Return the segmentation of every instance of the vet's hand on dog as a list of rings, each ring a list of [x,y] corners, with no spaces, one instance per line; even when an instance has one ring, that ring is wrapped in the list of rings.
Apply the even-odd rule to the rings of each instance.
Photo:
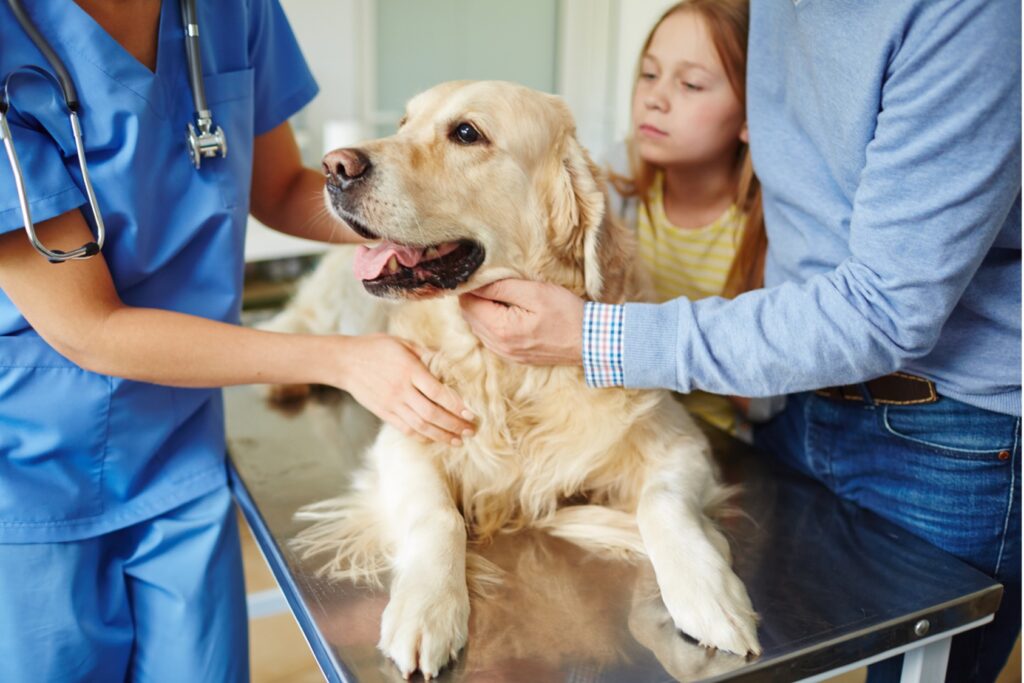
[[[535,365],[582,365],[582,326],[585,301],[568,290],[555,284],[505,278],[460,296],[461,310],[472,331],[491,351],[516,362]]]
[[[436,379],[425,366],[424,361],[427,351],[411,342],[384,334],[345,337],[347,344],[342,376],[337,385],[349,393],[361,404],[380,418],[409,436],[417,436],[441,443],[456,445],[475,430],[472,421],[475,417],[454,391]]]

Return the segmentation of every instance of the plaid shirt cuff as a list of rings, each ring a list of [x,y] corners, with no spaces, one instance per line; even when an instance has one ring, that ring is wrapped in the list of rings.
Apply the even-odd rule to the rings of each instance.
[[[582,360],[586,382],[590,387],[603,387],[622,386],[624,382],[622,346],[623,333],[624,305],[615,305],[592,302],[586,302],[584,311]]]

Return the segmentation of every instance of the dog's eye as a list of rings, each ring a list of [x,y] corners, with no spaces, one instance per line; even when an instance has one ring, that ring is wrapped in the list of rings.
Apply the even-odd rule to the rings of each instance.
[[[464,144],[472,144],[480,141],[482,137],[478,130],[467,122],[461,122],[456,125],[451,134],[454,140]]]

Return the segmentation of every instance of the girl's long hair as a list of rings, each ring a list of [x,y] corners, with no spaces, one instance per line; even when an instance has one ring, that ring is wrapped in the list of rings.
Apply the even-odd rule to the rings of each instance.
[[[703,18],[725,70],[726,76],[742,107],[746,112],[745,82],[749,9],[747,0],[684,0],[669,8],[657,21],[646,38],[638,60],[634,78],[634,96],[642,69],[642,62],[657,29],[666,18],[682,11],[693,12]],[[735,203],[746,216],[746,223],[723,290],[723,295],[730,298],[747,291],[762,287],[767,241],[764,224],[760,184],[754,174],[748,145],[741,142],[736,161],[738,176]],[[622,196],[639,200],[650,215],[649,194],[658,169],[652,164],[641,160],[636,149],[634,139],[630,138],[628,145],[631,178],[610,173],[612,183]]]

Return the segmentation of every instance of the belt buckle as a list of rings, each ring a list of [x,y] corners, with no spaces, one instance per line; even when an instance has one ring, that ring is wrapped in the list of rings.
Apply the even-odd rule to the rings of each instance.
[[[914,389],[923,389],[928,393],[920,398],[897,399],[875,398],[876,403],[884,405],[901,405],[905,406],[929,404],[937,402],[939,398],[935,385],[932,381],[925,378],[902,372],[897,371],[878,379],[883,380],[890,378],[897,378],[905,383],[908,382],[915,382],[919,384]]]

